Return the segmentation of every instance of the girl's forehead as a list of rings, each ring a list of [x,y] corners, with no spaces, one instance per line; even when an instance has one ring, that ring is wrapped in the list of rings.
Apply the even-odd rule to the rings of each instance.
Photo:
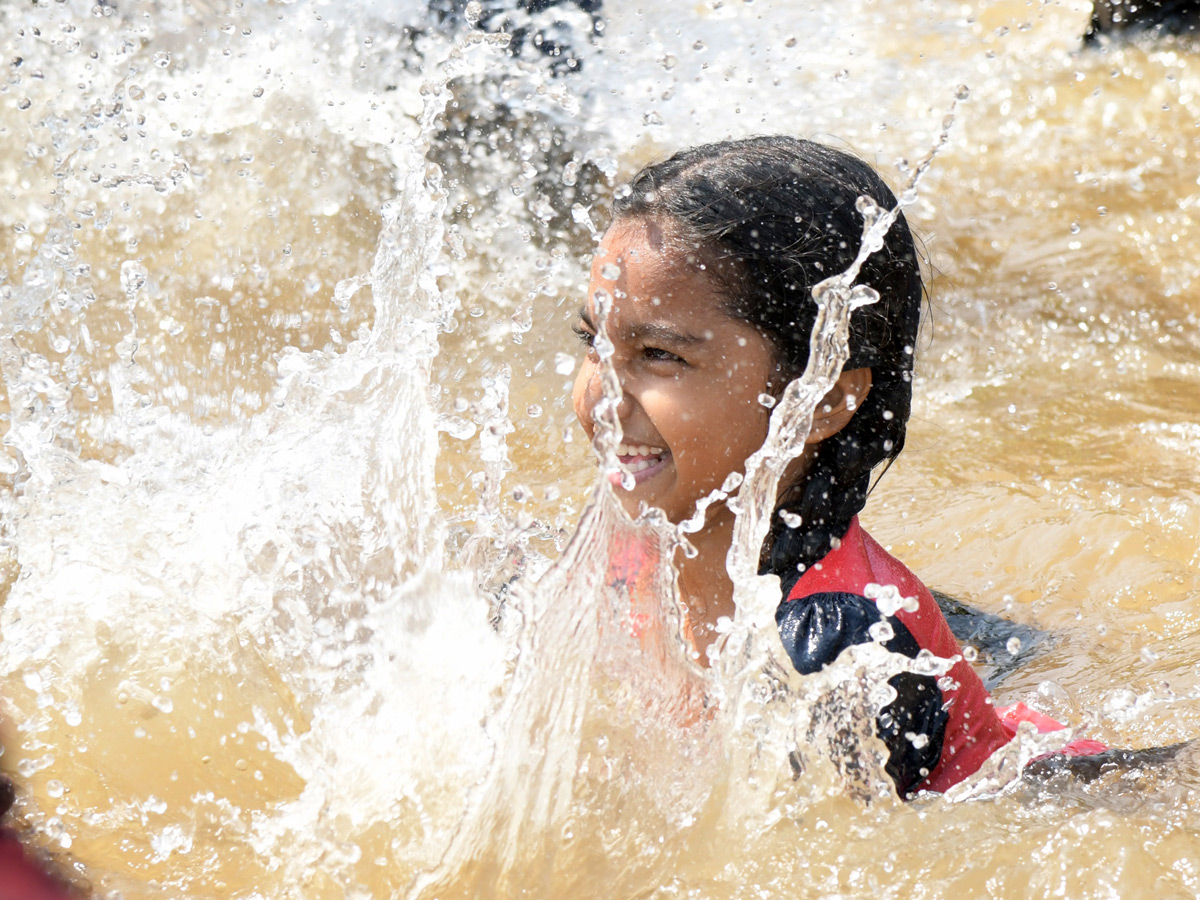
[[[613,222],[603,236],[597,252],[602,255],[631,250],[635,251],[643,247],[657,253],[664,252],[668,243],[666,230],[663,223],[657,218],[645,217],[628,217],[619,219]]]
[[[701,283],[706,287],[715,287],[703,265],[699,263],[695,252],[689,253],[671,238],[669,227],[654,219],[634,218],[618,220],[606,232],[593,258],[592,271],[592,290],[600,289],[615,290],[644,289],[652,286],[660,292],[672,293],[686,284],[693,289]]]
[[[618,235],[608,246],[609,256],[597,257],[598,265],[594,266],[589,294],[580,311],[583,322],[591,328],[597,327],[596,308],[597,296],[602,293],[612,300],[608,308],[608,328],[611,337],[622,336],[629,340],[647,339],[653,342],[694,347],[712,343],[723,346],[729,342],[762,341],[755,329],[729,315],[722,293],[712,279],[701,267],[681,263],[672,265],[672,257],[638,241],[626,242]]]

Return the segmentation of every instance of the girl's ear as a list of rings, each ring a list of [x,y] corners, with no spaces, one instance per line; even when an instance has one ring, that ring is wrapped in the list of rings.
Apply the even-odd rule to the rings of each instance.
[[[833,388],[827,393],[814,412],[812,427],[806,443],[815,444],[835,434],[844,428],[865,399],[870,390],[872,382],[871,368],[864,367],[850,370],[843,370]]]

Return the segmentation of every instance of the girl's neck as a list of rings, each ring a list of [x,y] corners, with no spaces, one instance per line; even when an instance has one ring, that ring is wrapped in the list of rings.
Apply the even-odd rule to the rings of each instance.
[[[698,554],[694,557],[680,556],[678,584],[681,597],[687,608],[688,619],[686,632],[692,641],[703,665],[708,666],[707,649],[717,638],[716,623],[723,616],[733,618],[736,609],[733,598],[734,586],[726,567],[728,553],[732,542],[735,516],[723,503],[710,508],[705,528],[688,538]],[[812,444],[788,464],[780,483],[790,487],[799,484],[812,464],[817,444]]]
[[[687,609],[688,631],[703,664],[708,665],[707,649],[717,637],[716,624],[720,617],[734,617],[733,583],[726,569],[726,560],[732,538],[734,516],[722,506],[702,531],[690,536],[690,541],[698,553],[693,557],[682,557],[679,566],[678,587]]]

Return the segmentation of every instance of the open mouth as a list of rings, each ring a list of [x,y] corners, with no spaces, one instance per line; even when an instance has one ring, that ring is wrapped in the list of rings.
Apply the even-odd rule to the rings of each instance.
[[[636,482],[641,482],[652,477],[664,468],[671,455],[669,450],[659,447],[621,442],[617,448],[617,453],[623,472],[627,472],[633,475]]]

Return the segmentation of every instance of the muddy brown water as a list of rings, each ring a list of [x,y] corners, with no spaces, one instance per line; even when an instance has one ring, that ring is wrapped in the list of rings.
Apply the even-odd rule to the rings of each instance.
[[[930,144],[959,83],[971,90],[909,216],[928,249],[930,302],[908,445],[862,515],[871,532],[936,589],[1049,634],[996,689],[997,703],[1023,701],[1118,747],[1158,746],[1200,737],[1200,340],[1197,336],[1200,54],[1182,43],[1080,51],[1086,2],[700,3],[677,9],[609,0],[601,46],[584,48],[582,77],[551,80],[535,58],[523,69],[482,42],[459,47],[449,107],[482,122],[463,143],[420,125],[422,96],[437,98],[450,45],[429,28],[421,4],[200,3],[179,12],[150,4],[29,3],[3,10],[6,80],[0,91],[0,294],[4,308],[3,691],[6,701],[3,767],[22,787],[16,820],[59,866],[104,897],[289,897],[1192,897],[1200,895],[1199,769],[1191,752],[1162,769],[1009,789],[971,801],[852,799],[818,759],[799,781],[743,734],[641,725],[625,690],[602,677],[554,769],[540,744],[557,681],[574,686],[572,666],[528,676],[531,704],[506,706],[516,643],[493,633],[466,559],[486,561],[495,580],[512,573],[506,552],[559,556],[586,502],[595,470],[566,400],[591,240],[571,206],[588,207],[600,228],[614,180],[679,145],[734,134],[785,131],[836,141],[871,158],[894,184]],[[508,819],[489,791],[512,760],[511,784],[531,788]],[[440,330],[436,356],[406,322],[432,305]],[[420,153],[445,170],[440,188]]]

